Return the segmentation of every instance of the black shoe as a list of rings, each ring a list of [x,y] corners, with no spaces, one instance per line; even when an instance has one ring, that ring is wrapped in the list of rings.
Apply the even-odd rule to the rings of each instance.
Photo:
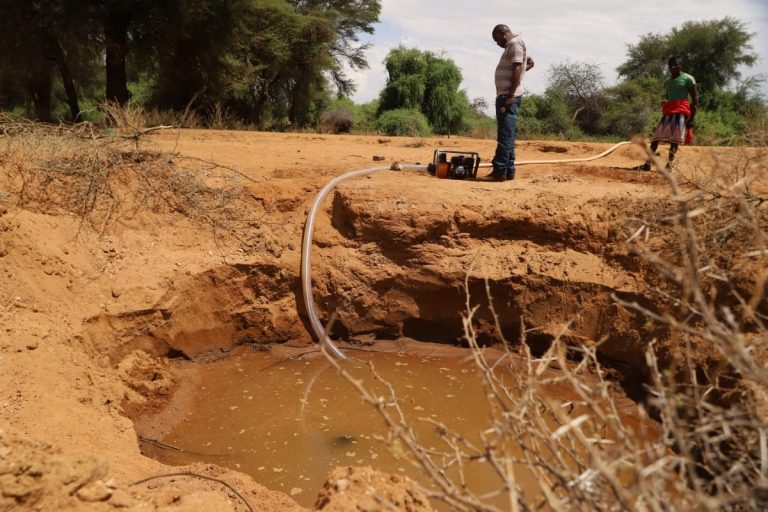
[[[633,167],[632,166],[632,170],[643,171],[650,171],[651,169],[651,164],[648,162],[644,162],[646,163]]]
[[[506,178],[507,181],[513,180],[515,179],[515,175],[514,174],[512,175],[507,175]]]
[[[476,181],[489,182],[503,182],[507,179],[502,175],[498,175],[494,173],[490,174],[476,179]]]
[[[483,178],[482,181],[505,181],[505,172],[503,171],[499,171],[495,169],[493,169],[490,173]]]

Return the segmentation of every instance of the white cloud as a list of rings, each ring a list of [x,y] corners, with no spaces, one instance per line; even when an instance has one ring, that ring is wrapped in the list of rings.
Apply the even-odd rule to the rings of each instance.
[[[768,74],[768,5],[762,0],[696,0],[619,2],[604,0],[586,0],[579,3],[553,0],[540,0],[536,2],[510,2],[506,0],[491,0],[470,2],[454,0],[382,0],[381,22],[370,40],[373,46],[367,53],[370,69],[350,74],[358,82],[358,89],[353,99],[359,103],[376,98],[386,82],[386,71],[382,63],[390,49],[400,44],[428,51],[442,52],[459,66],[464,76],[463,86],[470,98],[483,97],[492,103],[493,91],[493,74],[500,51],[489,35],[496,23],[505,23],[514,31],[522,33],[530,55],[536,60],[536,67],[526,75],[526,87],[530,92],[541,93],[545,88],[546,72],[551,65],[568,60],[596,64],[601,67],[607,83],[615,83],[617,66],[625,61],[627,44],[636,44],[642,35],[649,33],[666,33],[688,21],[721,19],[727,15],[745,23],[748,31],[755,33],[753,49],[760,56],[757,65],[744,71],[745,75]],[[764,85],[764,92],[768,95],[768,85]]]

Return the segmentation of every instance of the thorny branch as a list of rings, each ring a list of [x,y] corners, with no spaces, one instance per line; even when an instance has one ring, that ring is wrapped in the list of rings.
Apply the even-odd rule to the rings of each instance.
[[[197,473],[186,471],[187,472],[166,473],[145,478],[134,482],[128,486],[131,487],[157,479],[164,478],[172,478],[185,476],[203,479],[215,482],[225,486],[242,501],[248,511],[253,512],[253,509],[248,501],[230,484],[224,480]]]
[[[649,340],[646,354],[648,399],[631,417],[619,404],[615,387],[599,360],[600,342],[567,345],[560,334],[542,356],[534,358],[526,342],[527,329],[522,319],[519,343],[513,344],[504,338],[486,279],[487,302],[499,342],[494,351],[480,347],[474,328],[478,308],[469,295],[470,268],[465,279],[466,299],[463,321],[465,338],[471,353],[489,410],[488,426],[477,434],[479,444],[437,419],[429,420],[445,447],[429,450],[410,428],[416,419],[405,416],[394,388],[388,384],[389,396],[379,396],[336,361],[328,358],[341,374],[384,419],[391,439],[401,441],[413,461],[423,469],[428,495],[458,510],[629,510],[652,511],[693,510],[763,510],[768,508],[768,426],[765,413],[758,413],[758,404],[768,405],[768,371],[764,362],[768,349],[766,286],[768,282],[768,222],[764,197],[751,185],[765,176],[762,166],[738,166],[735,183],[724,180],[697,187],[693,179],[682,180],[656,163],[670,187],[671,212],[659,210],[643,219],[629,219],[634,225],[624,239],[648,270],[647,305],[614,297],[619,306],[636,311],[684,343],[679,357],[661,349],[666,340]],[[483,462],[500,478],[497,489],[478,496],[467,484],[466,462]],[[567,399],[553,399],[552,386],[569,389]],[[720,352],[719,362],[707,364],[707,346]],[[371,369],[376,381],[383,380]]]
[[[141,211],[162,211],[177,212],[192,220],[210,226],[215,236],[222,231],[238,239],[247,236],[245,229],[261,224],[269,211],[260,203],[258,208],[243,208],[242,203],[245,197],[242,179],[254,180],[235,168],[201,160],[206,166],[189,168],[183,164],[197,160],[172,154],[141,151],[137,143],[143,136],[162,127],[143,128],[141,110],[108,105],[108,111],[117,131],[109,135],[89,123],[70,125],[50,125],[15,119],[0,113],[0,131],[6,138],[0,151],[0,159],[7,160],[15,174],[17,186],[16,195],[21,206],[31,209],[72,213],[80,219],[80,229],[87,225],[102,237],[112,224]]]

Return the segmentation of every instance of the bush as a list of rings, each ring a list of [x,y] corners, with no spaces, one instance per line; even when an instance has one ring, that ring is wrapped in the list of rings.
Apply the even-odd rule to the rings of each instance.
[[[745,118],[745,122],[743,132],[740,138],[740,145],[763,147],[764,148],[768,146],[768,108],[763,107],[758,111],[751,113]]]
[[[652,133],[661,115],[659,90],[664,90],[661,82],[658,78],[642,77],[623,82],[605,90],[606,109],[598,125],[598,132],[605,135],[617,135],[627,139],[637,135],[647,136]]]
[[[356,132],[369,134],[377,132],[377,113],[379,106],[378,100],[373,100],[373,101],[359,105],[355,105],[356,121],[355,130]]]
[[[217,102],[207,107],[205,114],[205,122],[207,127],[211,129],[222,130],[240,130],[244,129],[244,123],[227,107],[218,102]]]
[[[610,106],[603,117],[600,121],[600,132],[604,134],[614,134],[622,137],[628,139],[636,135],[647,135],[651,133],[656,125],[661,115],[660,109],[652,109],[646,104],[639,102],[633,103],[615,104]]]
[[[535,138],[539,135],[544,135],[548,138],[556,137],[561,138],[579,137],[581,133],[578,127],[569,114],[563,90],[558,88],[548,88],[544,95],[531,95],[523,99],[520,111],[520,125],[519,130],[520,138]]]
[[[324,111],[319,118],[319,125],[322,132],[339,134],[340,133],[350,133],[355,124],[354,114],[351,109],[344,107],[338,107],[333,109]]]
[[[427,136],[431,135],[431,128],[425,116],[419,111],[412,109],[396,109],[387,111],[381,114],[378,119],[376,125],[377,130],[383,134],[393,136]]]
[[[473,138],[486,139],[495,139],[497,135],[497,124],[494,118],[486,116],[481,116],[479,117],[474,117],[471,121],[468,135]]]
[[[700,110],[697,114],[695,120],[695,141],[698,144],[715,145],[731,145],[737,143],[739,135],[743,129],[745,118],[735,111],[718,109],[713,111]]]

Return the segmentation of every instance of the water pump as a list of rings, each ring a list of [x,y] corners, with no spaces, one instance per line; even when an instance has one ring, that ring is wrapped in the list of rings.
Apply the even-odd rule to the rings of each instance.
[[[479,153],[471,151],[449,150],[439,148],[434,151],[433,162],[427,165],[427,169],[430,174],[442,179],[475,179],[480,162]]]

